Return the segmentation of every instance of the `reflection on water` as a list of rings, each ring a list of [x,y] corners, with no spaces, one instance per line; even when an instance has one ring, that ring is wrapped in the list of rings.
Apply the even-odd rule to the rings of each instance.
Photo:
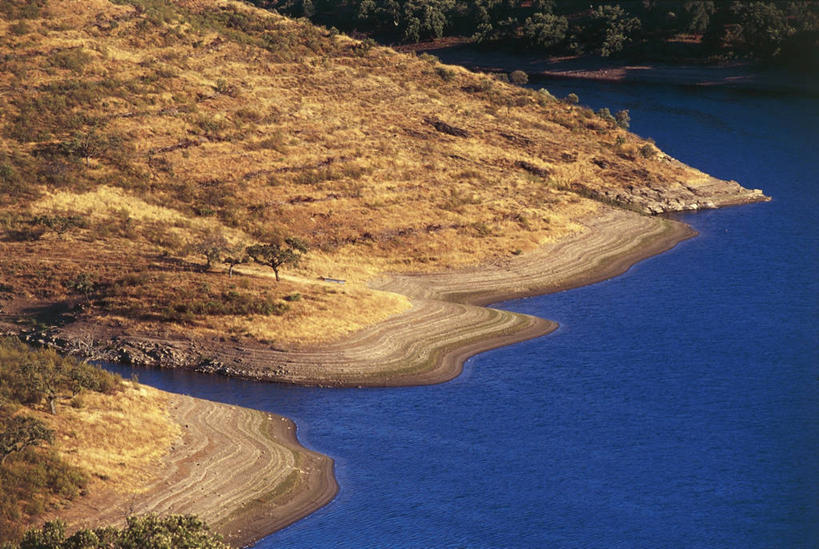
[[[479,355],[468,362],[463,377],[435,387],[359,390],[286,387],[174,372],[139,371],[141,381],[187,394],[281,413],[296,420],[302,442],[335,458],[341,491],[334,502],[309,517],[259,543],[258,547],[812,547],[819,545],[819,340],[819,286],[816,159],[819,107],[816,100],[749,95],[723,91],[607,85],[562,81],[546,85],[558,97],[574,91],[591,107],[630,108],[633,130],[653,137],[666,152],[715,175],[765,189],[774,202],[686,216],[702,236],[640,264],[621,277],[589,287],[548,296],[505,303],[502,307],[559,320],[561,328],[553,335]]]

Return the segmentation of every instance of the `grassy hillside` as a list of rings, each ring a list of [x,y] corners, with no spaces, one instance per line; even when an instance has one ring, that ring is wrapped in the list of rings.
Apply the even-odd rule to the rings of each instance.
[[[149,474],[149,468],[164,454],[179,431],[179,426],[171,421],[165,405],[166,396],[157,391],[128,382],[88,364],[56,355],[53,351],[33,350],[13,339],[1,339],[0,344],[0,436],[2,455],[0,463],[0,542],[13,540],[39,515],[62,505],[86,491],[104,487],[123,492],[138,491]]]
[[[385,272],[428,270],[497,261],[582,230],[579,220],[595,211],[600,200],[634,206],[633,197],[663,197],[666,190],[688,187],[708,177],[665,157],[652,144],[617,127],[613,120],[539,92],[438,63],[434,58],[402,54],[237,2],[226,0],[37,0],[11,0],[0,5],[0,301],[4,323],[35,327],[85,318],[103,327],[262,341],[287,346],[332,340],[410,307],[406,297],[367,289],[365,282]],[[285,266],[280,284],[266,266],[239,265],[242,276],[227,277],[222,258],[241,255],[246,245],[282,241],[286,236],[302,239],[311,249],[297,268]],[[323,276],[348,280],[343,286],[318,281]]]

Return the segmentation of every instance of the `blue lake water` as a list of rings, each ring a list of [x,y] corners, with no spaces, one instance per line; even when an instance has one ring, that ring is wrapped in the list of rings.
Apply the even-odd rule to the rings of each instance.
[[[644,547],[819,548],[819,191],[819,100],[704,89],[610,85],[564,81],[546,84],[559,97],[575,90],[587,106],[631,109],[633,131],[654,137],[664,151],[711,174],[764,189],[774,202],[683,216],[702,234],[668,252],[640,263],[623,276],[585,288],[500,304],[504,308],[556,319],[562,327],[550,336],[481,354],[467,361],[464,375],[447,384],[430,387],[362,390],[286,387],[163,370],[139,370],[140,381],[169,390],[279,413],[297,421],[301,442],[334,458],[341,490],[327,507],[258,543],[257,547],[535,547],[580,548]]]

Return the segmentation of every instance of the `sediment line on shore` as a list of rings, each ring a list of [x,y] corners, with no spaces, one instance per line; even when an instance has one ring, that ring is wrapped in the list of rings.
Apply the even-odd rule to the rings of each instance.
[[[457,376],[467,358],[481,352],[547,334],[558,327],[553,321],[486,307],[488,303],[548,293],[593,283],[621,274],[636,262],[659,253],[696,234],[689,226],[669,219],[646,216],[602,205],[598,212],[584,220],[585,230],[522,256],[514,256],[492,265],[427,274],[390,276],[373,282],[375,288],[411,297],[413,308],[333,343],[297,349],[279,349],[251,342],[187,341],[130,334],[118,337],[108,356],[104,354],[94,358],[115,361],[122,353],[123,343],[137,349],[141,357],[148,357],[147,365],[179,367],[249,379],[307,385],[363,387],[419,385],[444,382]],[[150,362],[152,348],[158,358],[156,365]]]
[[[323,506],[333,499],[338,489],[333,472],[333,461],[328,457],[302,447],[297,440],[295,423],[284,417],[260,411],[173,394],[169,403],[171,418],[180,425],[182,434],[155,470],[156,477],[138,494],[124,494],[102,489],[83,497],[56,514],[71,527],[92,527],[122,523],[131,514],[194,514],[205,520],[233,546],[245,546],[286,526]]]
[[[585,220],[586,229],[579,234],[545,246],[535,252],[494,265],[424,275],[397,275],[372,282],[375,288],[405,294],[413,300],[413,308],[331,345],[295,351],[280,351],[268,347],[235,344],[210,350],[222,362],[222,373],[245,378],[311,385],[370,387],[433,384],[449,380],[461,374],[464,361],[477,353],[547,334],[558,327],[550,320],[482,306],[489,303],[558,291],[597,282],[623,273],[634,263],[664,251],[697,233],[686,224],[603,206],[596,215]],[[288,419],[263,412],[176,395],[172,399],[172,416],[183,428],[183,436],[157,468],[157,476],[143,493],[133,496],[104,492],[85,497],[59,515],[73,527],[122,522],[127,515],[143,513],[195,513],[215,526],[230,544],[240,546],[254,542],[326,505],[338,493],[331,459],[299,446],[294,425]],[[178,356],[185,356],[184,342],[171,342]],[[134,338],[152,344],[169,345],[159,338]],[[202,343],[194,351],[202,353]]]

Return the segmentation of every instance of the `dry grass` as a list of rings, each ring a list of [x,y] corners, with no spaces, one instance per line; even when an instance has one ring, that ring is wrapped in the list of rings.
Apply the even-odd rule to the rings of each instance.
[[[157,465],[180,434],[181,427],[171,420],[168,408],[168,395],[150,387],[125,382],[123,391],[112,396],[88,391],[78,396],[81,407],[61,406],[57,416],[40,413],[41,419],[48,422],[56,432],[55,447],[68,464],[80,467],[91,475],[92,482],[120,492],[135,493],[144,488],[155,472]]]
[[[46,231],[37,242],[0,242],[8,261],[0,261],[0,273],[21,294],[66,297],[50,277],[60,264],[89,274],[103,283],[114,283],[118,273],[100,260],[116,257],[127,270],[156,268],[158,256],[178,259],[176,278],[192,286],[213,275],[191,268],[202,260],[188,253],[188,245],[217,230],[233,241],[251,243],[273,234],[298,236],[308,241],[313,251],[299,269],[286,271],[291,290],[304,296],[303,304],[274,319],[243,315],[196,318],[195,328],[210,332],[228,329],[264,339],[305,343],[336,338],[408,307],[399,297],[368,291],[364,282],[387,272],[436,270],[499,260],[580,231],[576,221],[598,205],[570,191],[575,183],[599,190],[693,178],[697,171],[643,157],[623,158],[614,147],[618,135],[633,149],[645,142],[608,125],[582,108],[542,99],[542,95],[454,67],[451,78],[441,79],[439,63],[383,48],[364,48],[356,41],[234,1],[130,0],[124,2],[49,0],[44,17],[28,21],[32,31],[19,37],[0,24],[0,81],[9,82],[15,93],[0,94],[0,120],[5,127],[0,138],[0,184],[10,191],[0,218],[0,232],[20,234],[33,215],[82,215],[87,224],[58,235]],[[348,287],[332,295],[313,283],[319,275],[349,279]],[[258,292],[287,295],[254,269],[245,269]],[[65,152],[90,134],[99,139],[88,156]],[[89,307],[87,314],[112,323],[117,313]],[[168,290],[145,287],[144,309],[156,306],[150,298]],[[456,136],[441,130],[441,121],[463,132]]]

